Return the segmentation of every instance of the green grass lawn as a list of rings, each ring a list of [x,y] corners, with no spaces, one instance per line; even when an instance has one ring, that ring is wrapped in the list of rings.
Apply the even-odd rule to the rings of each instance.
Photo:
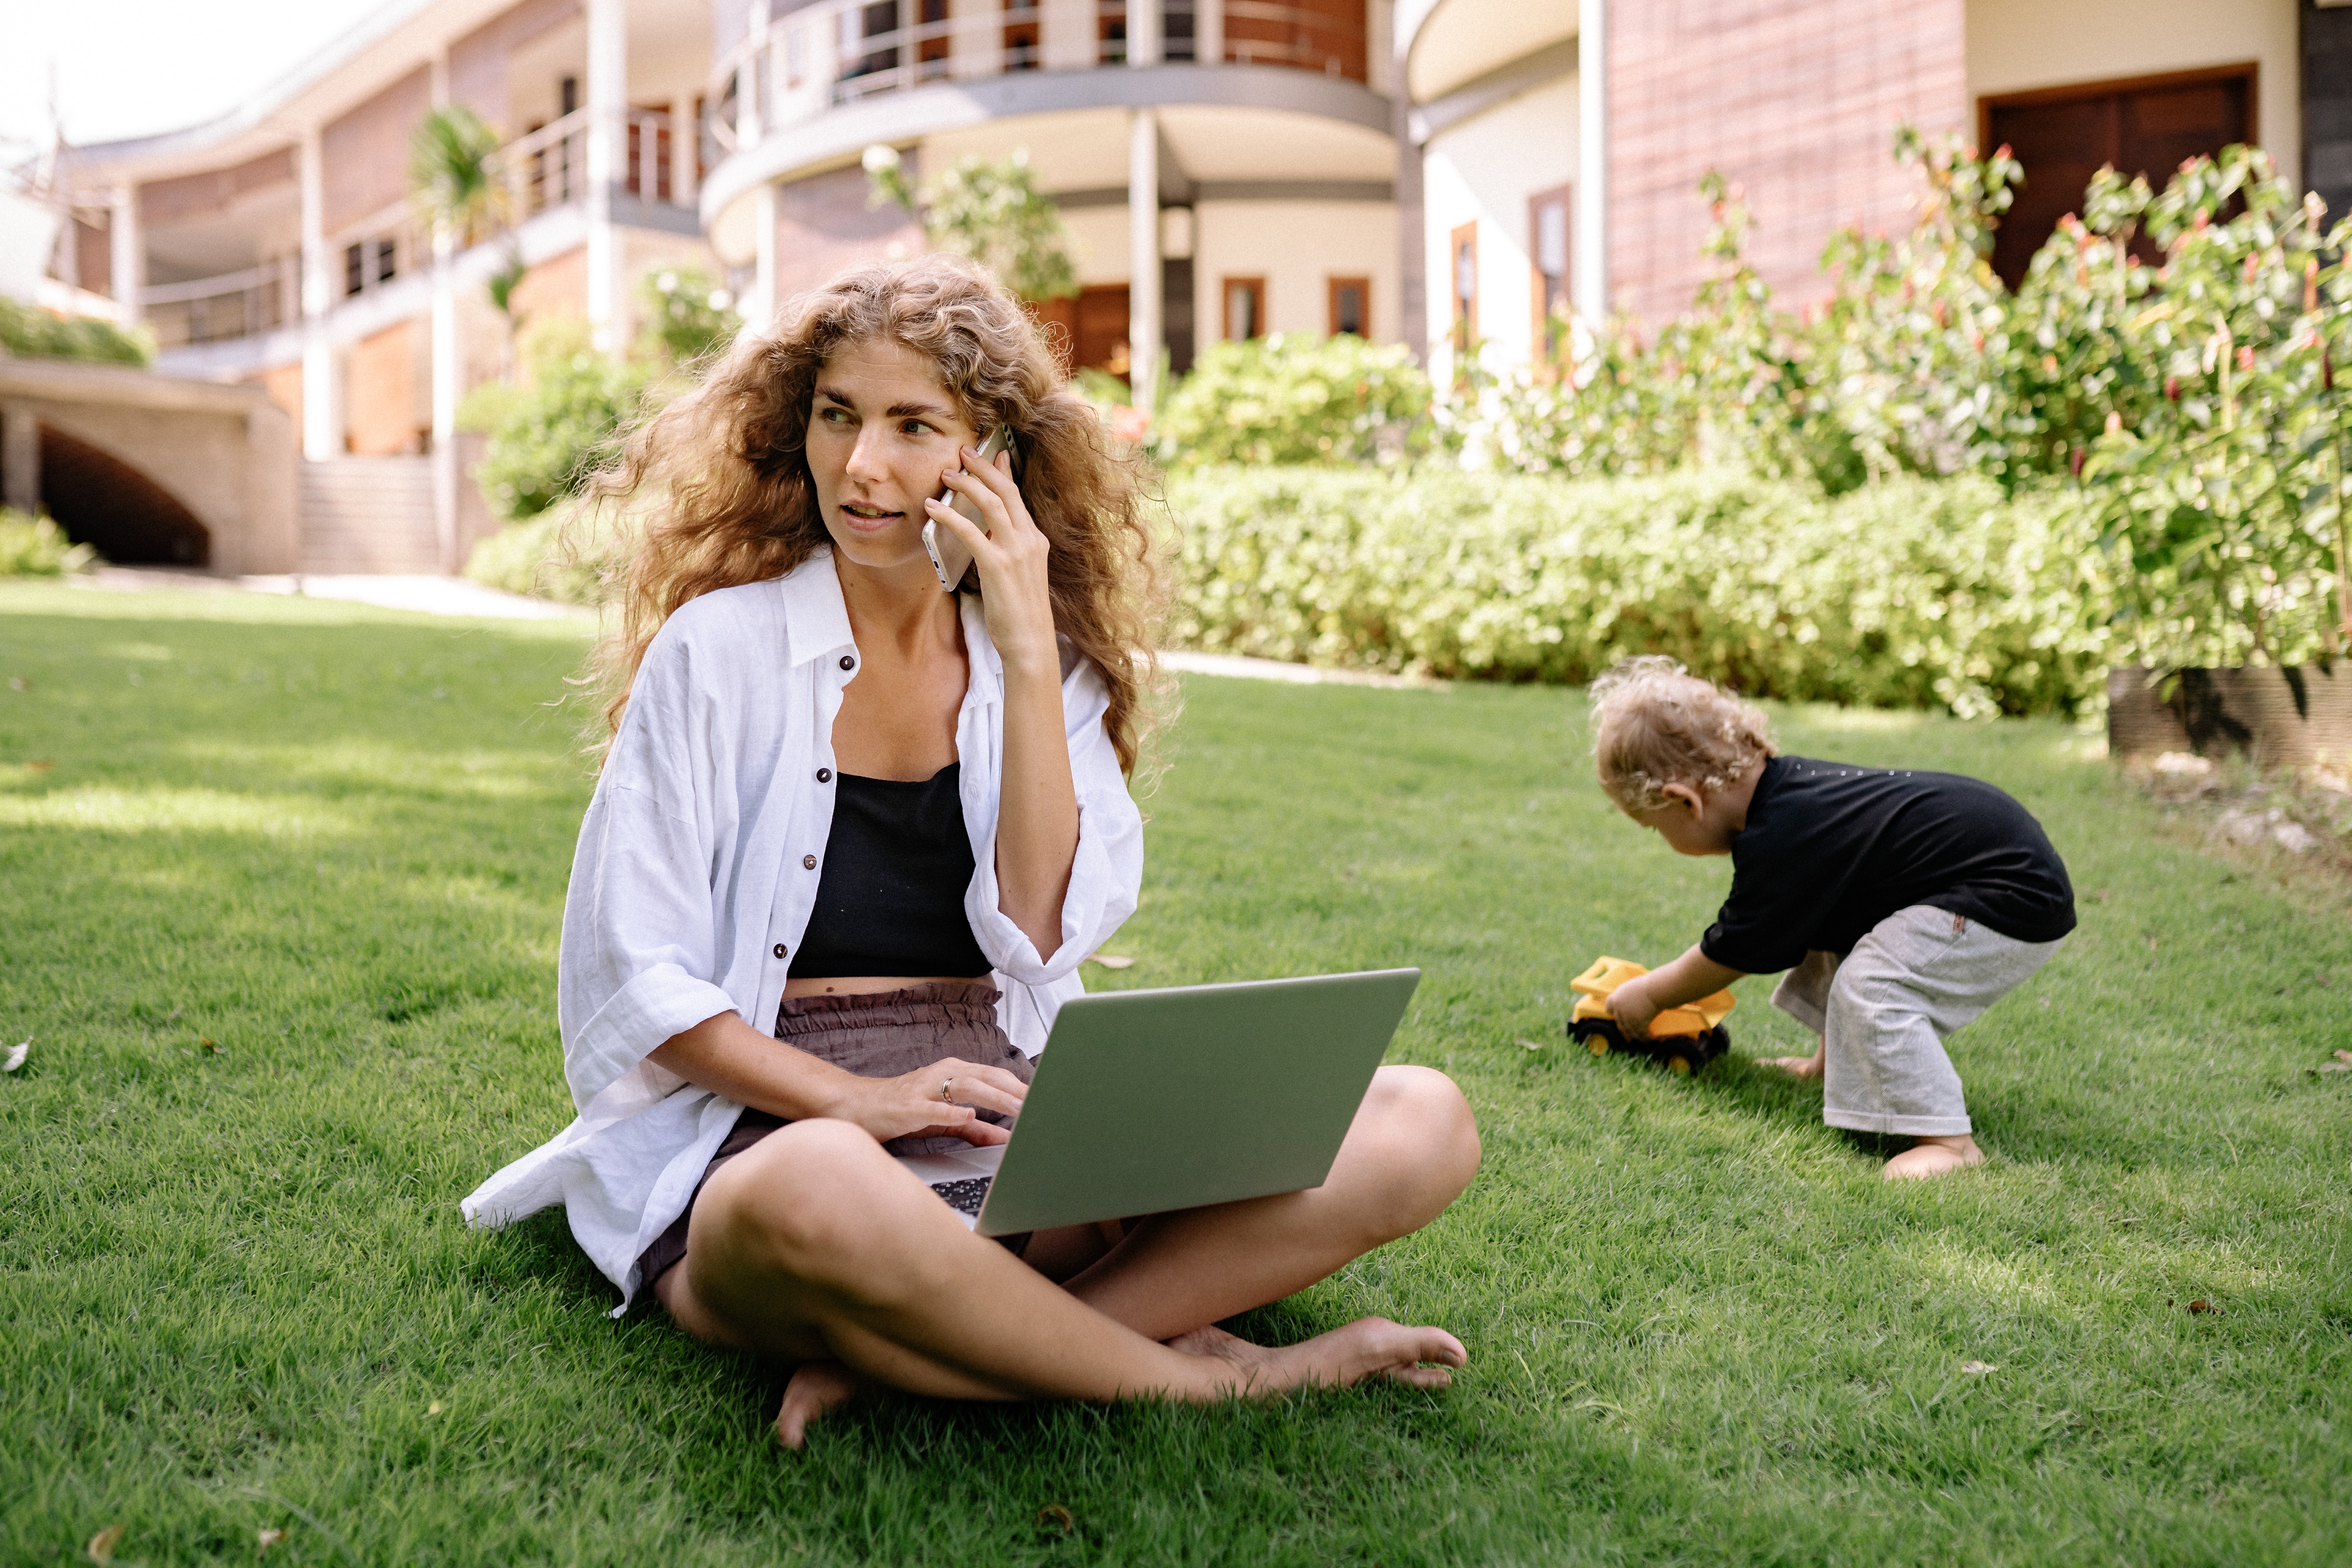
[[[253,1563],[258,1529],[286,1529],[268,1563],[2310,1563],[2352,1561],[2352,1077],[2311,1070],[2351,1039],[2352,929],[2336,910],[2178,843],[2068,729],[1804,709],[1776,715],[1790,751],[1980,773],[2020,795],[2051,829],[2082,890],[2082,929],[2047,970],[1955,1043],[1990,1167],[1936,1184],[1883,1186],[1877,1149],[1820,1126],[1818,1095],[1746,1064],[1810,1044],[1743,982],[1732,1058],[1690,1080],[1567,1047],[1568,979],[1603,951],[1656,963],[1688,943],[1722,896],[1725,864],[1679,860],[1610,811],[1582,760],[1581,702],[1556,689],[1361,690],[1193,679],[1152,813],[1144,906],[1114,945],[1139,962],[1091,985],[1175,984],[1414,963],[1427,974],[1392,1056],[1453,1072],[1480,1114],[1487,1161],[1471,1192],[1433,1227],[1241,1327],[1297,1337],[1369,1311],[1451,1326],[1473,1356],[1450,1393],[1354,1390],[1226,1408],[968,1408],[875,1398],[826,1423],[797,1457],[769,1441],[778,1375],[647,1319],[609,1322],[612,1296],[550,1214],[499,1236],[464,1229],[457,1199],[568,1119],[551,1002],[559,909],[586,782],[558,698],[583,647],[577,626],[446,622],[304,601],[0,585],[0,1047],[33,1037],[28,1066],[0,1082],[0,1563],[66,1563],[118,1522],[117,1563]]]

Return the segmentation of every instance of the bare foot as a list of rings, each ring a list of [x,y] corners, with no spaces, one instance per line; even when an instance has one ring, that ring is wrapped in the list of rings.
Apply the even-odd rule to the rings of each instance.
[[[838,1363],[819,1361],[802,1363],[791,1376],[775,1423],[776,1436],[786,1448],[797,1451],[803,1447],[808,1425],[869,1386],[866,1378]]]
[[[1823,1075],[1825,1062],[1825,1048],[1810,1058],[1790,1057],[1762,1059],[1761,1065],[1780,1069],[1800,1079],[1818,1079]]]
[[[1300,1343],[1277,1349],[1255,1345],[1211,1326],[1170,1340],[1169,1346],[1183,1352],[1225,1360],[1244,1373],[1226,1392],[1246,1395],[1270,1394],[1303,1385],[1349,1385],[1376,1376],[1423,1389],[1449,1387],[1453,1368],[1466,1364],[1466,1351],[1454,1336],[1437,1328],[1402,1326],[1384,1318],[1366,1317]]]
[[[1969,1134],[1951,1137],[1923,1137],[1913,1147],[1887,1161],[1882,1174],[1887,1180],[1913,1179],[1943,1174],[1984,1163],[1985,1155]]]

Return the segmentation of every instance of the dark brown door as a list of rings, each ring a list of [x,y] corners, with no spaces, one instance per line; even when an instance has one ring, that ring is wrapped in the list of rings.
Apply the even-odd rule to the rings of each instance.
[[[1129,371],[1128,343],[1129,322],[1129,288],[1125,285],[1102,285],[1084,287],[1076,301],[1075,342],[1076,367],[1101,370],[1124,378]]]
[[[1988,146],[2008,145],[2024,168],[2024,182],[1996,235],[1993,268],[2012,289],[2022,281],[2033,256],[2066,215],[2080,212],[2085,188],[2100,168],[2110,165],[2127,175],[2144,175],[2159,189],[2182,162],[2253,139],[2254,66],[2249,65],[2179,76],[2088,85],[1985,100],[1983,117]]]

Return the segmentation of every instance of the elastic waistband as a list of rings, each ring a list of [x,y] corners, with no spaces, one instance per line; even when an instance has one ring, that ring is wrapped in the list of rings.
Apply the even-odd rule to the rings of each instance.
[[[885,992],[817,994],[783,998],[777,1015],[778,1037],[845,1030],[946,1022],[992,1026],[996,1021],[995,1008],[1001,994],[991,982],[979,980],[937,982]]]

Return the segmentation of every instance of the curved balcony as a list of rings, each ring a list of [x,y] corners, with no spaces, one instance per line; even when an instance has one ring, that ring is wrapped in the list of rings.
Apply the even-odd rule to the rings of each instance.
[[[877,140],[898,144],[1009,117],[1087,110],[1182,105],[1270,110],[1334,121],[1385,140],[1390,132],[1383,38],[1374,37],[1369,0],[1007,0],[1000,10],[949,5],[946,0],[822,0],[759,26],[719,58],[706,90],[713,141],[725,154],[701,193],[706,228],[758,185],[835,163]]]

